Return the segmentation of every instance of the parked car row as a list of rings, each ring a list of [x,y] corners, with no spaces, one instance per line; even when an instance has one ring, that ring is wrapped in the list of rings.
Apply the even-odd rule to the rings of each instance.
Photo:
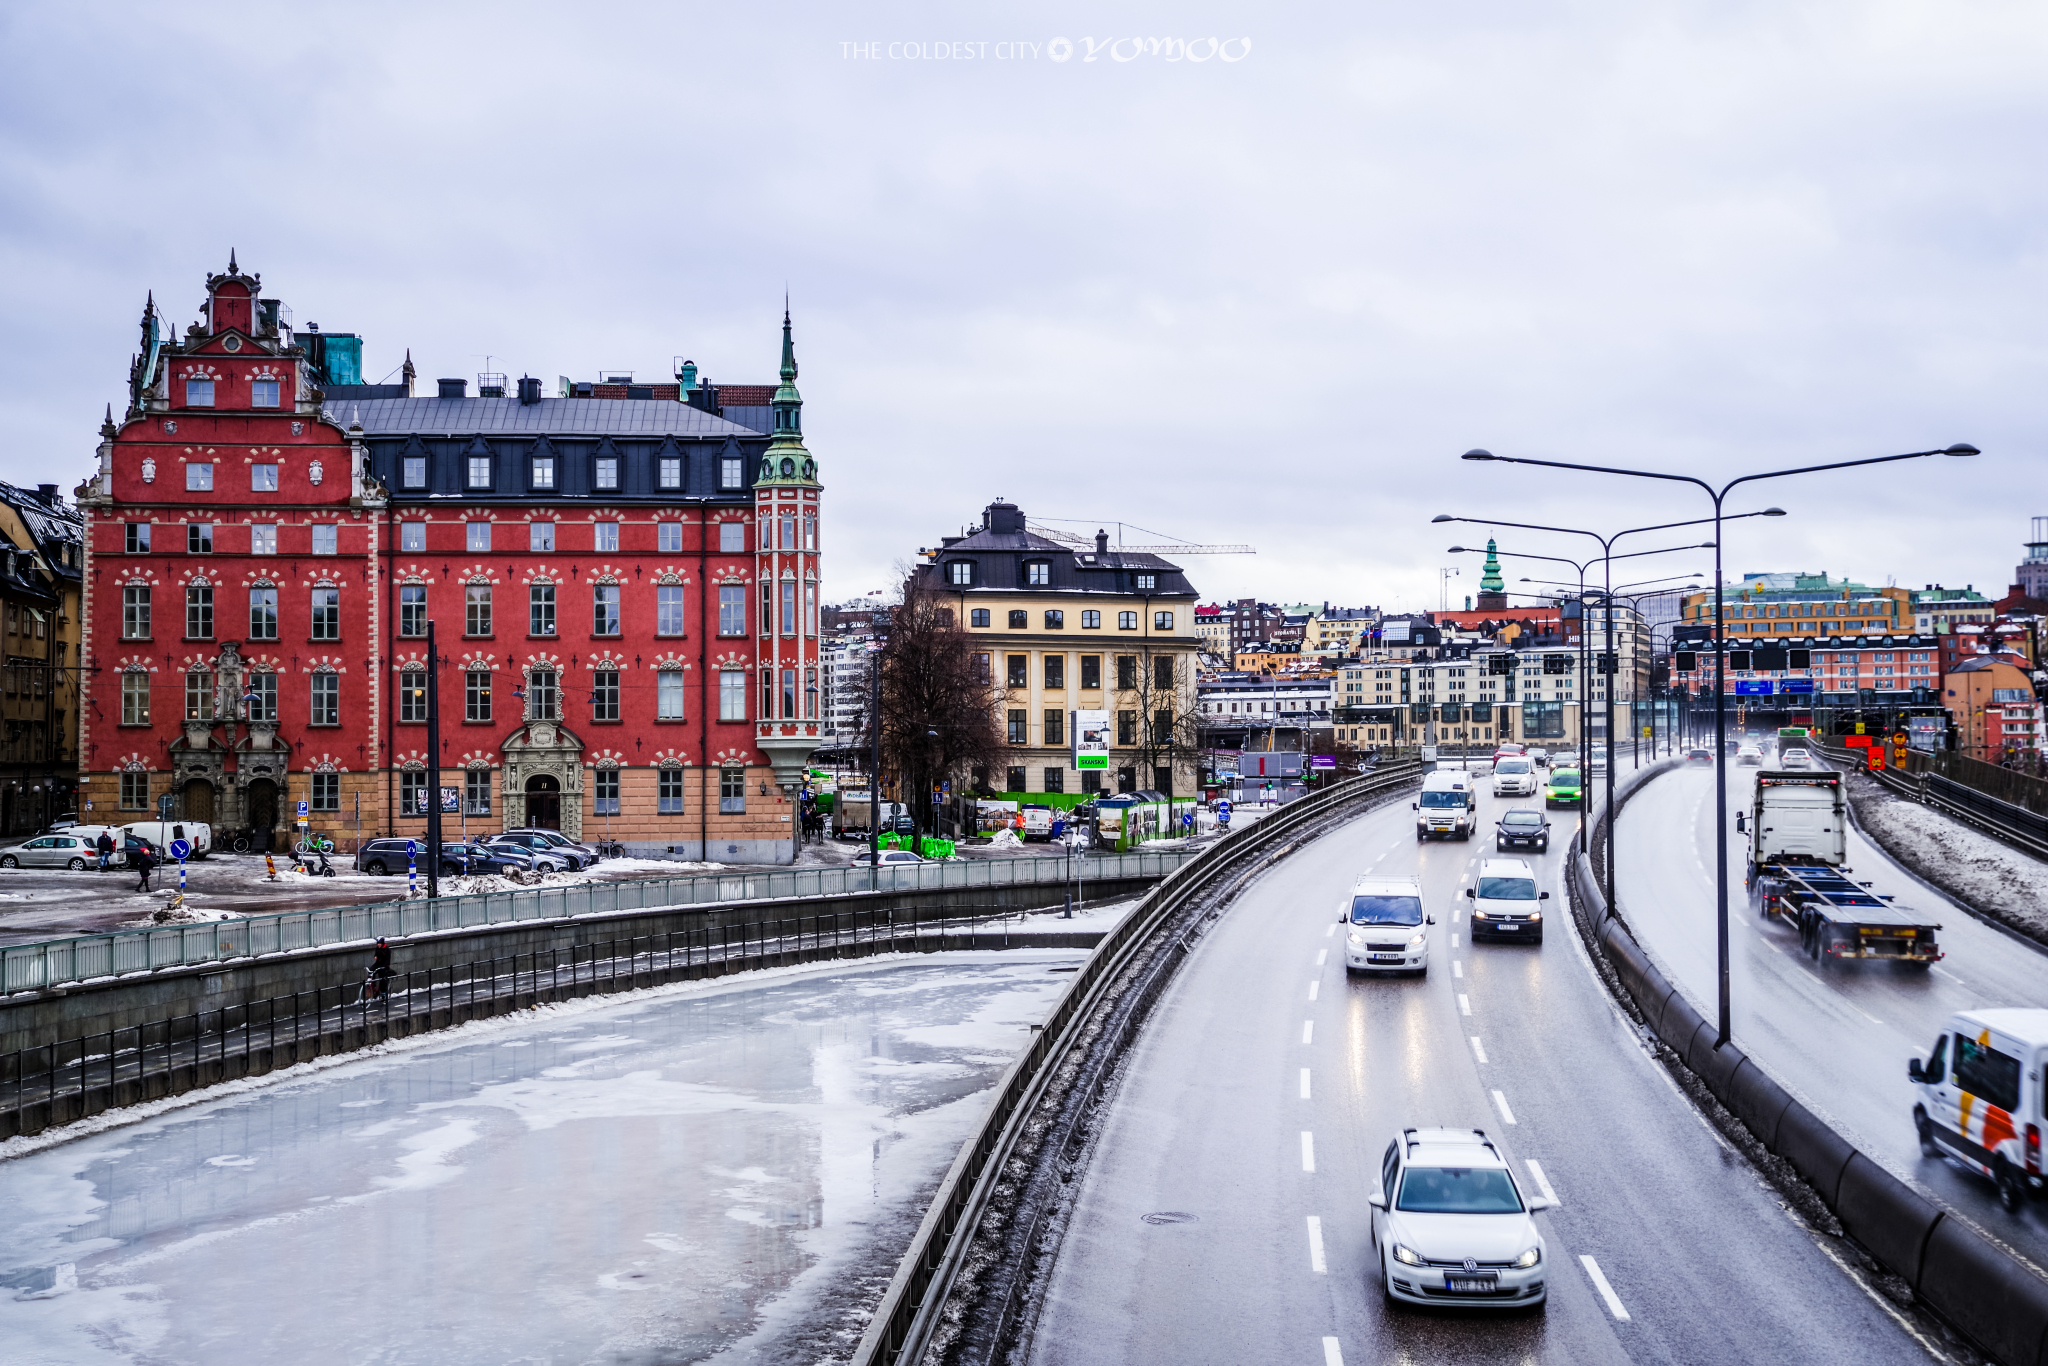
[[[440,871],[445,874],[580,871],[594,865],[600,857],[594,846],[570,840],[556,830],[525,828],[502,832],[471,841],[444,842],[440,849]],[[356,869],[376,876],[406,872],[409,860],[416,869],[427,861],[424,840],[383,836],[366,842],[355,858]]]

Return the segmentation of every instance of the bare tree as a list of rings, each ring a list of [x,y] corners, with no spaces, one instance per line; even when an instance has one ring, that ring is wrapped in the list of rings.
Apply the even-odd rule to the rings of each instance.
[[[933,830],[932,789],[942,780],[989,769],[1001,759],[1006,743],[996,720],[999,695],[986,653],[977,651],[946,598],[912,578],[906,582],[903,599],[893,610],[884,647],[874,660],[881,670],[880,720],[884,768],[895,771],[918,829]]]
[[[1202,752],[1199,718],[1192,709],[1182,708],[1182,679],[1176,678],[1177,658],[1167,653],[1129,657],[1131,672],[1126,676],[1124,664],[1119,661],[1114,700],[1115,759],[1134,763],[1137,768],[1136,788],[1157,789],[1157,771],[1164,768],[1170,774],[1164,793],[1169,796],[1189,796],[1193,792],[1175,792],[1171,776],[1185,766],[1198,770]]]

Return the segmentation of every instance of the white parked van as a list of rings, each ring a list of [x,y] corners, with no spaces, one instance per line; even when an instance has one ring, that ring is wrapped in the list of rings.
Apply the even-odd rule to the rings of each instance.
[[[2006,1210],[2016,1212],[2024,1195],[2042,1189],[2043,1074],[2048,1062],[2048,1008],[1994,1008],[1956,1012],[1934,1043],[1929,1058],[1909,1060],[1908,1073],[1919,1095],[1912,1115],[1924,1155],[1949,1155],[1994,1181]]]
[[[1425,914],[1420,883],[1412,878],[1367,878],[1360,879],[1340,906],[1339,922],[1349,925],[1344,953],[1347,971],[1403,971],[1427,974],[1427,927],[1435,921]]]
[[[1472,776],[1462,771],[1438,770],[1425,775],[1419,799],[1411,805],[1419,814],[1417,820],[1417,835],[1419,842],[1438,835],[1465,840],[1471,838],[1476,822],[1476,792]]]
[[[139,821],[128,823],[122,828],[158,848],[166,860],[171,859],[170,844],[172,840],[182,839],[190,843],[192,850],[191,859],[205,858],[212,848],[212,833],[210,825],[202,822],[176,821]]]

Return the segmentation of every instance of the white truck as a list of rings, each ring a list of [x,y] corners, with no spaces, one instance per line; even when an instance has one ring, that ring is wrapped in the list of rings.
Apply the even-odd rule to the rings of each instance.
[[[1781,916],[1797,926],[1803,951],[1823,965],[1847,958],[1884,958],[1925,969],[1944,956],[1935,939],[1940,926],[1894,904],[1847,877],[1847,808],[1841,773],[1831,770],[1759,771],[1751,811],[1737,816],[1738,829],[1748,837],[1748,887],[1762,917]]]

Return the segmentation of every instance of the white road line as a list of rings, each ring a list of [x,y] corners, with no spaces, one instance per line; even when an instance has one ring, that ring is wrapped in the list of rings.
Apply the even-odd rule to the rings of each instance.
[[[1459,942],[1460,938],[1457,932],[1451,933],[1451,947],[1456,948],[1460,946]]]
[[[1454,960],[1452,965],[1454,978],[1463,978],[1462,960]]]
[[[1471,1016],[1471,1009],[1468,996],[1463,993],[1459,993],[1457,997],[1462,1014],[1466,1016]]]
[[[1315,1164],[1313,1135],[1311,1131],[1301,1131],[1301,1152],[1302,1168],[1304,1172],[1312,1174],[1315,1170]]]
[[[1311,1069],[1305,1067],[1300,1070],[1300,1098],[1304,1100],[1311,1100]]]
[[[1526,1158],[1525,1163],[1543,1196],[1555,1202],[1558,1200],[1555,1190],[1537,1160]]]
[[[1317,1216],[1307,1216],[1307,1227],[1312,1271],[1317,1274],[1326,1274],[1326,1265],[1320,1220]]]
[[[1313,981],[1309,985],[1307,999],[1314,1002],[1317,998],[1319,987],[1319,982]]]
[[[1322,1339],[1325,1366],[1344,1366],[1338,1338],[1327,1336]]]
[[[1486,1064],[1488,1059],[1481,1040],[1478,1036],[1469,1036],[1472,1048],[1479,1063]]]
[[[1627,1321],[1630,1316],[1592,1255],[1581,1254],[1579,1259],[1595,1287],[1606,1303],[1613,1316],[1618,1320]]]
[[[1326,929],[1326,937],[1332,937],[1339,926],[1336,924],[1330,924]]]
[[[1305,1045],[1312,1043],[1313,1020],[1304,1022],[1302,1034],[1302,1043]]]
[[[1325,965],[1327,960],[1328,950],[1326,949],[1319,952],[1315,961],[1318,967]]]
[[[1965,981],[1937,964],[1930,967],[1932,971],[1946,977],[1958,985],[1966,985]]]
[[[1493,1089],[1491,1094],[1506,1123],[1515,1126],[1517,1122],[1502,1091],[1498,1089]]]

